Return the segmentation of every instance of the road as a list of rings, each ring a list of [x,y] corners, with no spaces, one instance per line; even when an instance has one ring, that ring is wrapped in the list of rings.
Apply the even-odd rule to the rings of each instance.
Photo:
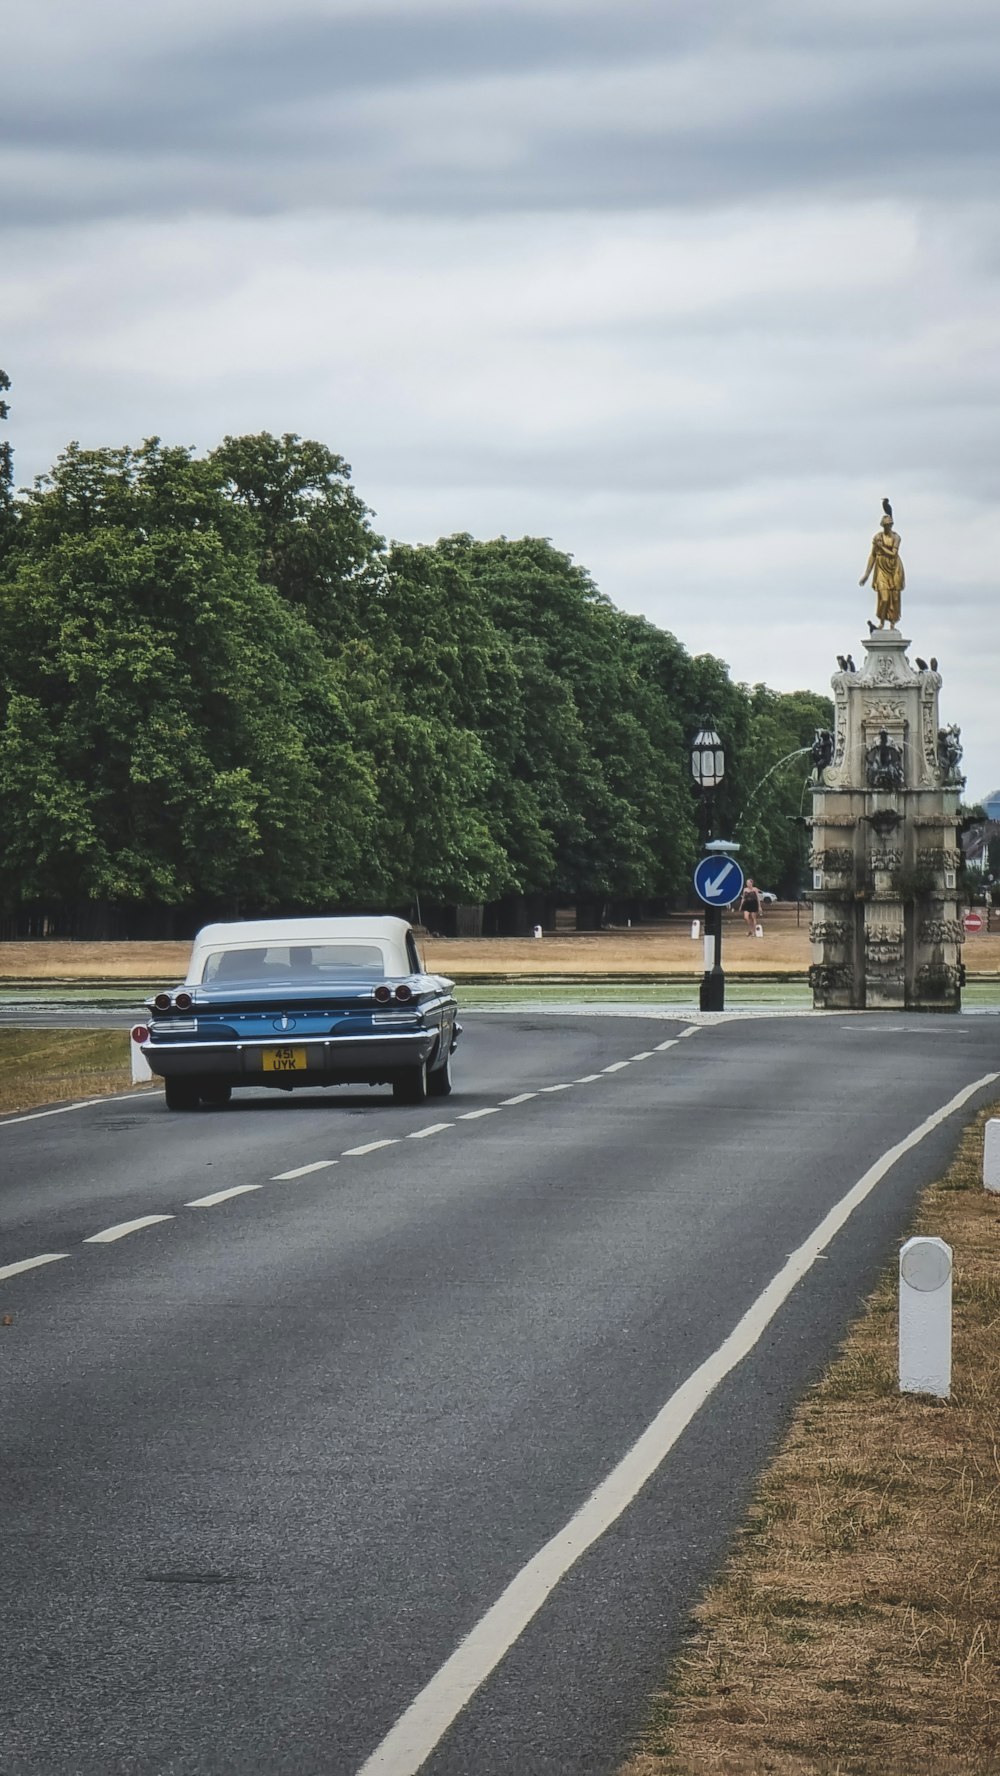
[[[454,1097],[422,1108],[394,1107],[383,1092],[241,1096],[227,1110],[168,1116],[157,1093],[0,1123],[0,1337],[5,1360],[2,1767],[4,1775],[335,1776],[424,1768],[430,1776],[580,1776],[614,1771],[798,1395],[819,1370],[904,1229],[915,1191],[942,1170],[964,1117],[999,1091],[1000,1027],[992,1018],[748,1018],[695,1029],[680,1019],[469,1013]],[[604,1534],[565,1528],[701,1364],[713,1357],[793,1253],[879,1158],[972,1084],[994,1077],[887,1169],[764,1324],[645,1477],[621,1479]],[[546,1545],[524,1622],[511,1601],[488,1613]],[[448,1661],[469,1634],[464,1690]]]

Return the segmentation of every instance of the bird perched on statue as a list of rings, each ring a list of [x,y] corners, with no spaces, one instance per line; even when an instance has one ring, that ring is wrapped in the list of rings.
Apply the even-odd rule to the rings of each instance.
[[[874,633],[877,627],[876,623],[872,620],[868,618],[868,627],[870,633]]]
[[[928,663],[919,657],[916,657],[915,663],[918,669],[922,672],[928,670]]]
[[[938,661],[936,657],[932,656],[930,662],[930,669],[936,672],[938,669]]]
[[[892,520],[893,516],[891,505],[887,497],[882,499],[882,506],[885,516]]]
[[[857,670],[852,655],[848,654],[846,657],[846,671],[853,673]]]
[[[842,655],[838,655],[837,658],[838,669],[841,671],[846,671],[848,670],[846,658]]]

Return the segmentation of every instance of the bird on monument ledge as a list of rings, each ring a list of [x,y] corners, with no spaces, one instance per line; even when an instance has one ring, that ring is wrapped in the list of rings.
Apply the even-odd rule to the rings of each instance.
[[[923,672],[928,670],[928,663],[919,657],[916,657],[915,662],[918,669]]]

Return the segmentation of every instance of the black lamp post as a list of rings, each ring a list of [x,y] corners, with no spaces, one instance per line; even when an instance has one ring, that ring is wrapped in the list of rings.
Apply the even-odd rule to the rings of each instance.
[[[699,810],[702,841],[704,847],[724,852],[731,848],[724,841],[711,842],[714,795],[725,774],[725,752],[720,738],[711,722],[706,720],[692,742],[691,751],[691,769],[699,794]],[[722,906],[706,906],[704,918],[706,965],[700,988],[699,1003],[702,1011],[724,1009],[725,980],[721,962],[722,936]]]

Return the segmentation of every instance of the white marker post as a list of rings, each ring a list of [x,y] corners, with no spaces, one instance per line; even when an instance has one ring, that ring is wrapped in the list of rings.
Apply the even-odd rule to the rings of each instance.
[[[984,1139],[983,1168],[983,1181],[985,1189],[990,1192],[1000,1193],[1000,1119],[993,1118],[986,1121]]]
[[[913,1237],[901,1247],[899,1263],[899,1392],[928,1394],[941,1398],[949,1398],[951,1381],[952,1249],[938,1237]]]
[[[154,1075],[139,1043],[147,1039],[148,1031],[147,1026],[137,1025],[131,1030],[129,1042],[131,1065],[131,1076],[133,1084],[146,1082],[152,1080]]]

